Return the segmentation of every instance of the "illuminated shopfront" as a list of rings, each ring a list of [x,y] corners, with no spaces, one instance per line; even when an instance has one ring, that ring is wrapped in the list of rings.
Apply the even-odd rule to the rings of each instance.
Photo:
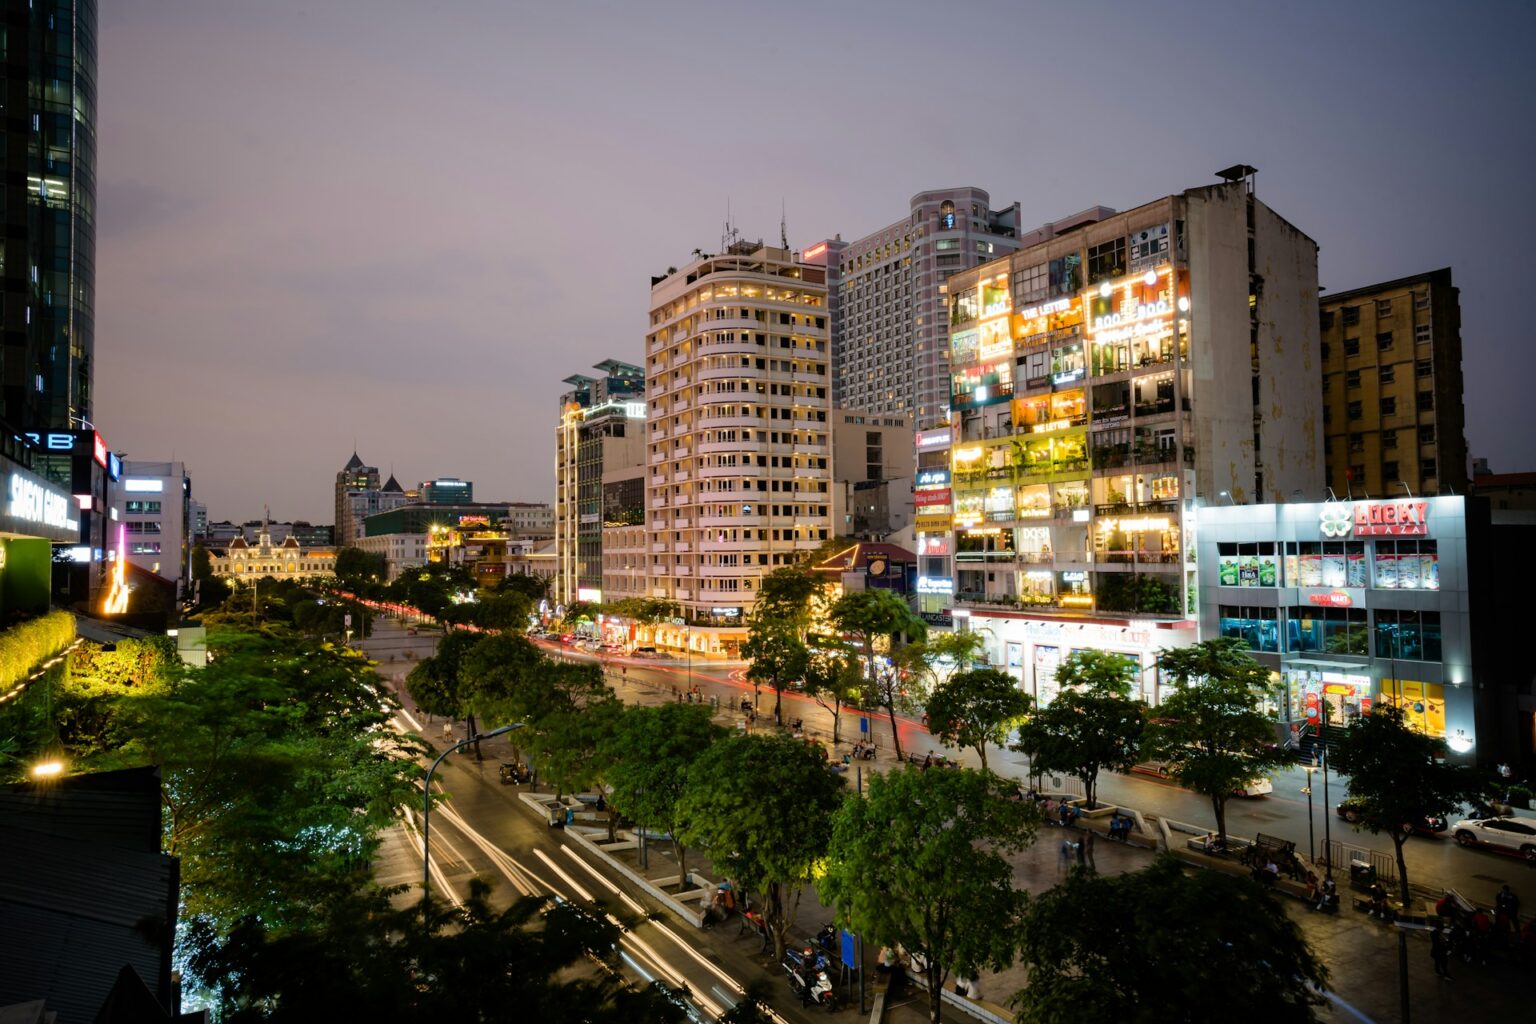
[[[1241,640],[1259,661],[1278,672],[1277,718],[1295,732],[1321,719],[1341,725],[1382,705],[1401,706],[1410,725],[1445,741],[1454,754],[1477,757],[1475,666],[1471,634],[1467,502],[1461,497],[1407,498],[1396,500],[1250,506],[1209,506],[1198,510],[1201,636],[1225,635]]]

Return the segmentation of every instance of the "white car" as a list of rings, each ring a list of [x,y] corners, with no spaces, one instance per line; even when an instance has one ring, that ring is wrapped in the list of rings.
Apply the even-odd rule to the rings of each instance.
[[[1515,853],[1536,864],[1536,820],[1508,816],[1473,820],[1469,819],[1458,822],[1452,827],[1452,834],[1459,844],[1466,847],[1481,845],[1491,846],[1505,852]]]
[[[1252,798],[1267,795],[1273,793],[1273,783],[1271,778],[1267,776],[1260,776],[1233,790],[1233,795],[1241,797]]]

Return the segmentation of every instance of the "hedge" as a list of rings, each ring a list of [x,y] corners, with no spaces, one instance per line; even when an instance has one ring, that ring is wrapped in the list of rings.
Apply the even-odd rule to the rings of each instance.
[[[63,611],[54,611],[36,619],[30,620],[0,633],[0,692],[8,691],[27,678],[39,665],[71,644],[77,635],[74,614]]]

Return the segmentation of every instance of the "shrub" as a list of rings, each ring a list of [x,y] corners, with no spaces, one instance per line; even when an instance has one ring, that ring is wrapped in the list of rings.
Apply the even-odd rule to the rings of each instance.
[[[24,680],[36,667],[71,644],[76,636],[74,616],[70,612],[56,611],[13,627],[0,634],[0,692],[8,691]]]

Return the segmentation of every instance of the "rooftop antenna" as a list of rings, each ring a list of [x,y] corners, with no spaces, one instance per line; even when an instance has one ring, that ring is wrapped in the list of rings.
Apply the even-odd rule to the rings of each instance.
[[[785,200],[781,195],[781,248],[787,251],[789,248],[787,237],[787,222]]]

